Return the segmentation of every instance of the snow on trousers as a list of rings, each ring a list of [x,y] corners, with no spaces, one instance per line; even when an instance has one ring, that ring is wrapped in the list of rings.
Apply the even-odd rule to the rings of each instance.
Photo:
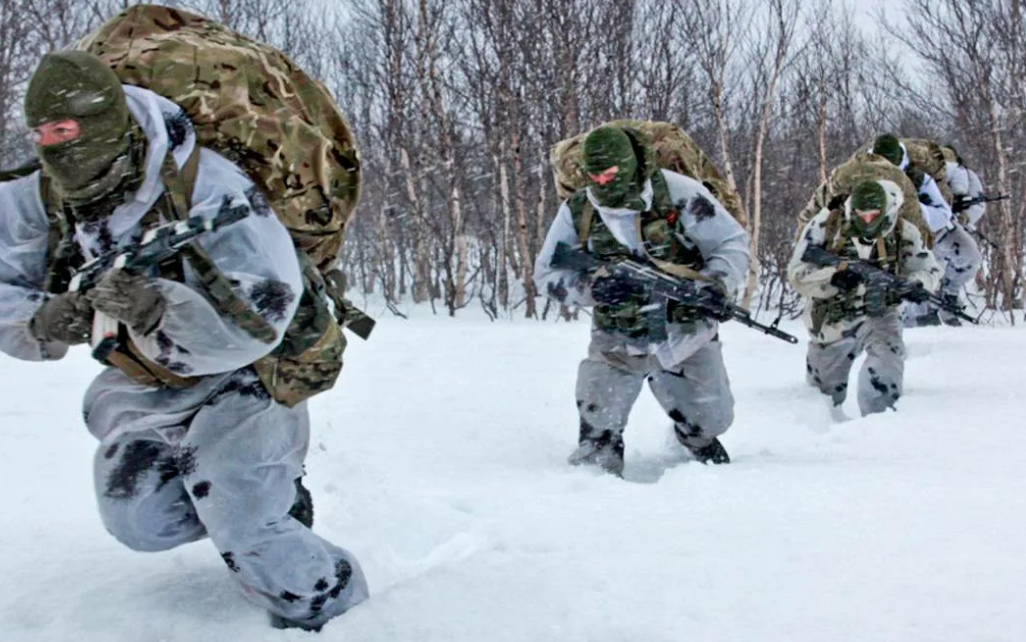
[[[629,414],[646,378],[656,399],[694,447],[702,447],[727,430],[733,421],[734,401],[722,356],[722,344],[717,340],[709,341],[678,365],[668,369],[662,368],[654,355],[632,356],[620,351],[609,351],[608,334],[594,332],[587,357],[579,366],[576,393],[581,422],[581,435],[597,437],[605,433],[621,434],[626,426]]]
[[[85,399],[86,421],[94,435],[105,435],[95,457],[95,482],[100,514],[107,530],[128,547],[140,551],[162,551],[209,536],[248,600],[287,619],[317,626],[367,598],[368,591],[362,571],[350,553],[327,542],[287,514],[297,495],[293,481],[301,476],[309,438],[309,421],[305,403],[290,409],[272,400],[249,367],[226,376],[204,378],[197,386],[182,391],[136,387],[119,371],[109,368],[94,382]]]
[[[832,399],[835,405],[840,405],[846,398],[850,371],[858,355],[865,349],[867,356],[858,377],[858,403],[862,415],[882,412],[894,405],[902,393],[905,350],[899,313],[897,308],[891,308],[881,317],[863,317],[844,332],[842,338],[830,343],[809,342],[807,358],[807,381]]]

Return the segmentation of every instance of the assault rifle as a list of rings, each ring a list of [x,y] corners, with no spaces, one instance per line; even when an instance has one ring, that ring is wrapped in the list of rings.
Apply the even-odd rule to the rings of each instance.
[[[901,300],[918,300],[927,302],[952,315],[974,324],[979,323],[976,319],[965,314],[964,307],[937,294],[928,292],[921,283],[903,279],[864,260],[843,258],[819,246],[809,244],[802,256],[802,261],[822,267],[835,267],[844,265],[846,269],[860,276],[867,286],[867,309],[884,309],[886,295],[890,294]]]
[[[85,291],[95,286],[105,272],[119,267],[135,272],[144,272],[179,253],[184,247],[203,234],[214,231],[241,220],[250,213],[250,208],[244,205],[235,207],[224,209],[211,219],[194,216],[182,221],[163,224],[146,231],[139,242],[128,247],[109,251],[82,265],[73,275],[68,286],[68,291]],[[94,316],[92,340],[93,356],[103,362],[117,345],[118,329],[117,321],[97,312]]]
[[[959,213],[979,204],[1004,200],[1010,199],[1009,194],[991,196],[983,195],[971,198],[957,198],[952,206],[953,213]]]
[[[658,342],[667,339],[667,305],[669,301],[675,301],[693,308],[704,317],[712,317],[719,320],[732,320],[793,344],[798,342],[797,338],[779,329],[776,321],[771,325],[763,325],[754,320],[748,310],[733,303],[717,287],[703,287],[691,280],[674,277],[651,266],[631,260],[607,261],[597,258],[580,248],[574,248],[565,243],[557,243],[551,264],[555,268],[576,270],[584,272],[604,268],[612,274],[618,274],[644,286],[649,296],[650,304],[642,308],[651,340]]]

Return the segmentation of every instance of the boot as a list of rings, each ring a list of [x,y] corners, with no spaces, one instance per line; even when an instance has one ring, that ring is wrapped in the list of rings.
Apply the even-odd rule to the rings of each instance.
[[[295,479],[296,498],[288,513],[292,517],[308,528],[312,528],[314,517],[314,509],[311,495],[309,491],[302,483],[301,478]]]
[[[581,436],[578,448],[569,456],[568,461],[571,465],[583,465],[596,466],[621,478],[624,466],[624,443],[621,434],[614,434],[610,431],[605,431],[597,436]]]
[[[696,446],[691,443],[689,438],[679,425],[674,424],[674,433],[677,439],[691,454],[696,460],[703,464],[707,464],[711,463],[717,465],[730,463],[730,459],[729,455],[719,440],[716,438],[702,446]]]

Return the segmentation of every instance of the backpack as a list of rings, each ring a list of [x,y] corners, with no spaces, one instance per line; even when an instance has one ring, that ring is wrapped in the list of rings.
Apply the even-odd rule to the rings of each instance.
[[[902,219],[912,223],[919,231],[927,248],[932,246],[933,237],[920,208],[917,189],[901,169],[886,159],[868,152],[859,152],[852,158],[833,169],[828,179],[817,187],[807,205],[798,213],[796,234],[800,235],[806,224],[824,208],[832,212],[827,221],[827,238],[834,238],[843,224],[843,204],[857,184],[866,181],[887,180],[893,182],[902,188],[904,199],[898,214],[898,230]]]
[[[655,163],[658,167],[676,172],[697,180],[705,186],[737,221],[745,225],[748,218],[739,194],[731,187],[715,164],[679,126],[666,122],[622,119],[608,122],[602,125],[622,128],[640,133],[655,157]],[[587,178],[581,167],[583,142],[588,131],[558,142],[552,149],[550,155],[558,197],[565,200],[587,185]]]
[[[358,200],[361,186],[361,161],[352,131],[327,89],[306,74],[276,48],[255,41],[206,18],[174,8],[155,5],[135,5],[114,17],[76,45],[106,61],[125,84],[145,87],[182,107],[195,125],[198,145],[212,148],[239,166],[255,183],[293,238],[303,271],[304,291],[296,317],[276,350],[253,365],[275,400],[290,406],[333,386],[339,374],[346,342],[339,326],[358,320],[367,334],[370,321],[343,298],[344,280],[334,266]],[[191,185],[187,166],[182,181],[164,181],[174,210],[187,212]],[[214,299],[233,296],[218,281],[211,261],[207,266],[195,265]],[[220,307],[237,320],[238,305],[230,301]]]

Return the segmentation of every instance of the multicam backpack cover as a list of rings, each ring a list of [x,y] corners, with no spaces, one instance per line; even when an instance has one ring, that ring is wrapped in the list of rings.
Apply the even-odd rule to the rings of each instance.
[[[890,180],[902,188],[904,199],[898,216],[899,220],[906,220],[915,225],[922,235],[924,242],[928,247],[932,245],[932,235],[919,206],[918,194],[916,188],[902,170],[883,157],[867,152],[859,152],[852,158],[833,169],[827,181],[822,183],[817,187],[808,203],[798,214],[797,234],[800,234],[805,225],[825,207],[832,213],[827,220],[827,239],[835,238],[843,223],[843,203],[857,184],[865,181]]]
[[[340,280],[332,270],[361,192],[361,161],[352,131],[329,92],[277,49],[251,39],[206,18],[173,8],[156,5],[134,5],[107,22],[76,45],[103,58],[126,84],[144,87],[182,106],[195,125],[199,144],[218,151],[241,167],[260,188],[292,236],[300,256],[306,288],[299,311],[281,344],[268,356],[253,365],[275,399],[290,406],[333,386],[341,368],[345,339],[338,325],[361,316],[335,289]],[[334,315],[323,301],[329,296],[335,305]]]
[[[747,216],[739,194],[733,189],[713,162],[679,126],[666,122],[622,119],[608,122],[602,125],[633,130],[642,134],[654,155],[658,166],[699,180],[724,206],[727,211],[742,225],[747,225]],[[576,191],[586,186],[587,179],[581,167],[583,142],[588,132],[584,132],[568,139],[562,140],[553,147],[549,156],[559,199],[567,199]]]

